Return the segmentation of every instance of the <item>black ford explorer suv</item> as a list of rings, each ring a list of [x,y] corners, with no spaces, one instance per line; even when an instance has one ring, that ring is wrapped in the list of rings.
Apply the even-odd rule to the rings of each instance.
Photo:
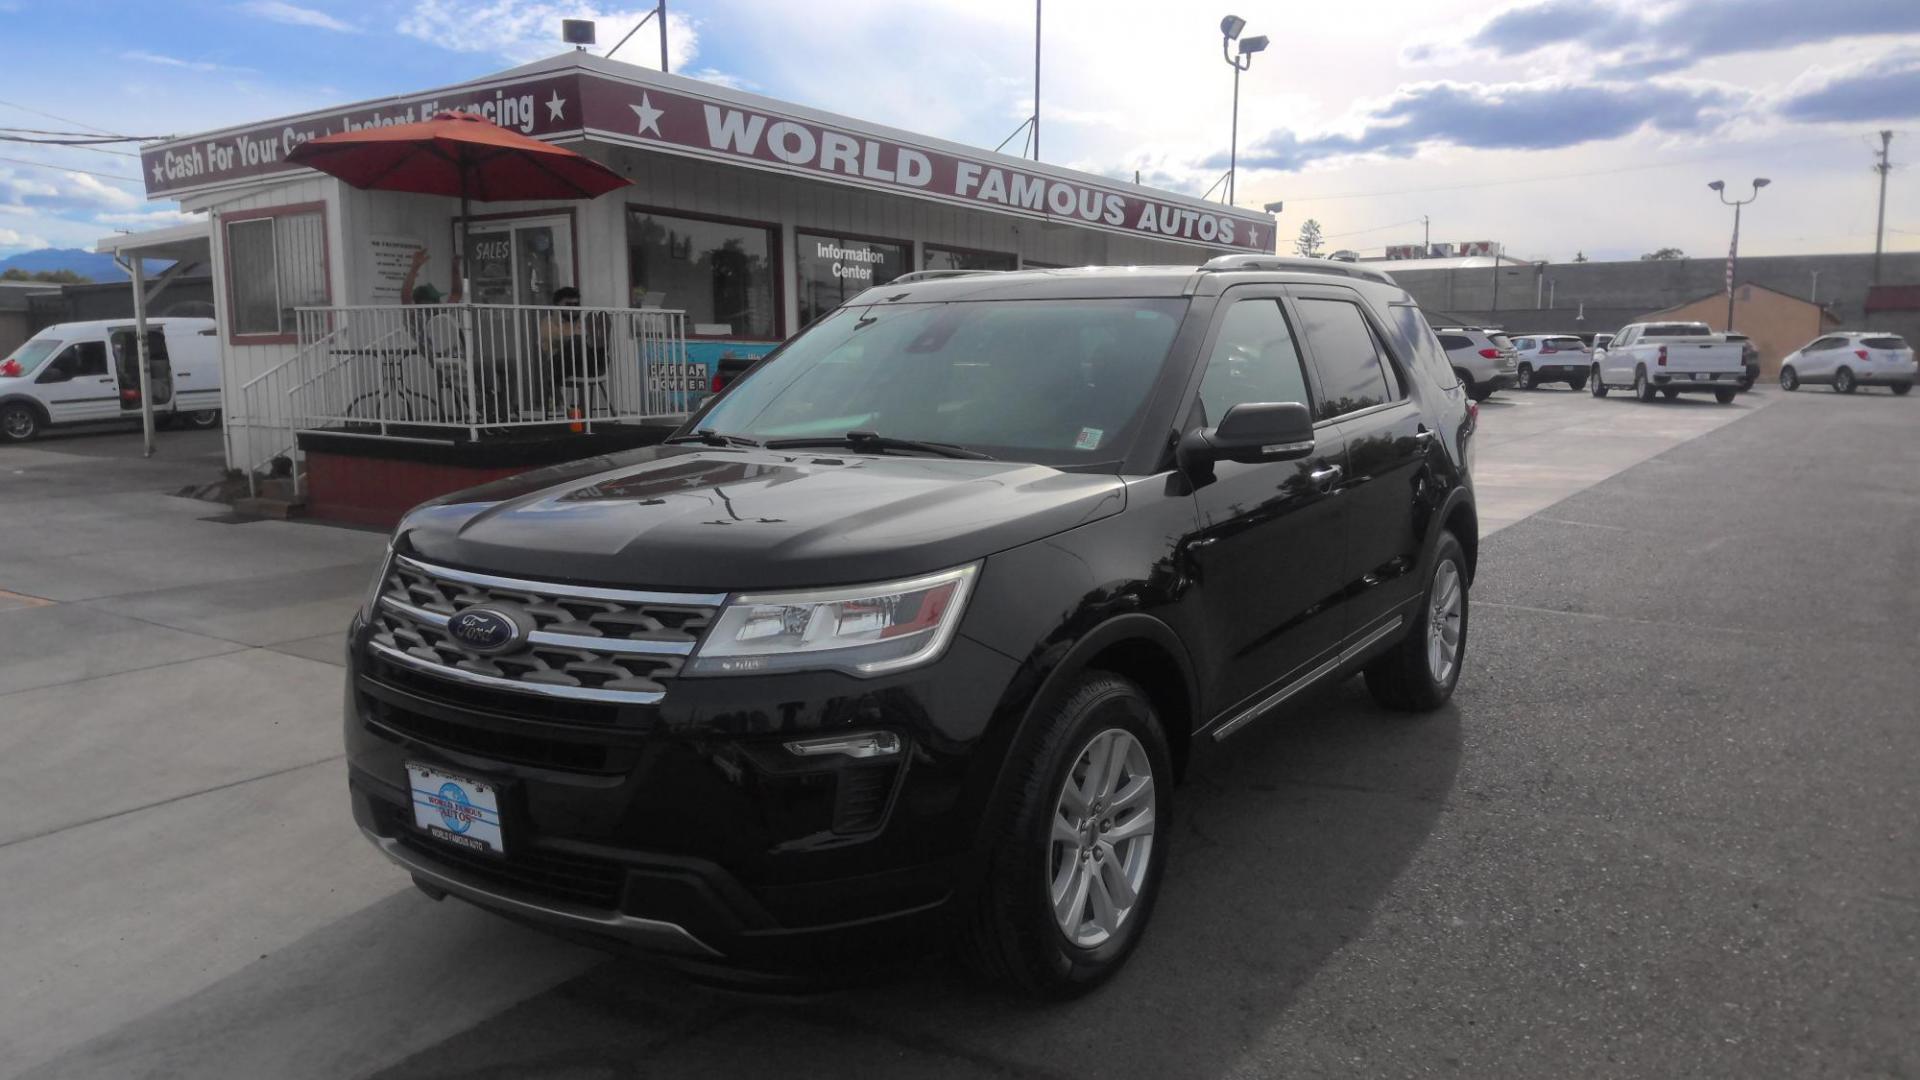
[[[1478,529],[1467,464],[1475,414],[1416,304],[1387,278],[1360,266],[1232,255],[1198,268],[1116,268],[913,277],[864,291],[732,384],[663,445],[541,470],[439,499],[409,512],[352,628],[344,717],[354,815],[366,835],[424,889],[557,929],[626,940],[690,963],[789,973],[951,941],[988,974],[1041,995],[1075,994],[1113,974],[1145,932],[1168,853],[1177,781],[1195,743],[1230,738],[1311,686],[1362,671],[1374,696],[1393,709],[1432,710],[1447,700],[1461,672]]]

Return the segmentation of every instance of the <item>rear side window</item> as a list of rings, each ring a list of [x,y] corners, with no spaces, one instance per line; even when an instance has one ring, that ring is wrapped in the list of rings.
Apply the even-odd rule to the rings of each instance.
[[[1803,351],[1822,351],[1838,347],[1842,343],[1842,339],[1829,337],[1820,339],[1805,347]]]
[[[1898,350],[1908,348],[1907,343],[1901,338],[1897,336],[1883,336],[1862,339],[1861,345],[1866,348],[1886,350]]]
[[[1206,425],[1216,425],[1232,406],[1245,403],[1307,403],[1309,398],[1297,345],[1278,299],[1238,300],[1228,309],[1202,379],[1200,395]]]
[[[1389,387],[1389,378],[1378,343],[1356,304],[1342,300],[1302,299],[1296,302],[1305,336],[1310,344],[1324,392],[1315,414],[1320,419],[1328,419],[1380,405],[1398,396]]]
[[[1443,334],[1438,336],[1439,346],[1448,351],[1469,348],[1473,345],[1471,339],[1463,335],[1449,334]]]

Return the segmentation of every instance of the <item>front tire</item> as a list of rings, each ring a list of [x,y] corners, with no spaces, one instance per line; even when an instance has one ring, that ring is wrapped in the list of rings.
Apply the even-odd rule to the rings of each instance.
[[[1439,538],[1428,588],[1413,626],[1398,644],[1367,666],[1364,677],[1370,693],[1384,706],[1401,711],[1424,712],[1437,709],[1447,701],[1456,687],[1465,655],[1469,614],[1467,566],[1463,548],[1452,532],[1443,532]]]
[[[30,405],[17,402],[0,407],[0,439],[11,442],[28,442],[38,435],[43,425],[38,411]]]
[[[1832,386],[1835,392],[1846,394],[1854,393],[1857,388],[1856,378],[1850,368],[1842,367],[1835,374]]]
[[[1601,376],[1600,370],[1596,364],[1590,375],[1588,383],[1591,394],[1594,398],[1605,398],[1608,393],[1608,388]]]
[[[1535,388],[1534,372],[1530,364],[1522,363],[1518,368],[1516,379],[1516,388],[1522,390],[1531,390]]]
[[[1798,390],[1801,385],[1795,369],[1790,366],[1782,367],[1779,378],[1779,384],[1783,391],[1792,392]]]
[[[1151,914],[1171,836],[1171,758],[1160,721],[1148,697],[1129,679],[1103,672],[1089,672],[1009,760],[1009,793],[989,838],[990,864],[962,945],[964,960],[982,975],[1039,997],[1064,998],[1082,995],[1114,975],[1137,945]]]

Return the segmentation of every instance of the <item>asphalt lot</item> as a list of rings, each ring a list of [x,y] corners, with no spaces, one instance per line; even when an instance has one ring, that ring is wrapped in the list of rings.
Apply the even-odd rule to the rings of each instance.
[[[876,985],[798,1001],[718,993],[651,966],[560,943],[453,903],[432,904],[360,840],[348,817],[338,748],[339,630],[358,599],[381,537],[304,523],[211,523],[219,507],[156,494],[205,477],[218,436],[168,432],[152,462],[82,438],[0,450],[0,591],[0,667],[0,1073],[42,1076],[508,1076],[719,1075],[1228,1077],[1290,1075],[1909,1075],[1920,1071],[1920,786],[1913,628],[1920,623],[1920,403],[1884,394],[1754,393],[1732,407],[1545,392],[1499,395],[1485,406],[1477,472],[1486,527],[1465,678],[1450,708],[1419,721],[1377,711],[1357,683],[1331,688],[1203,757],[1178,795],[1174,859],[1152,932],[1124,975],[1088,1000],[1045,1007],[994,997],[939,964]]]

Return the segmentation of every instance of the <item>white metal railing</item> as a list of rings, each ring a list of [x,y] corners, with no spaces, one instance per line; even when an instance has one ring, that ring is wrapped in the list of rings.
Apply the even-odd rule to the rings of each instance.
[[[505,438],[540,429],[592,431],[595,425],[682,417],[696,407],[707,390],[703,369],[692,366],[687,358],[684,311],[509,305],[366,305],[297,308],[297,349],[292,359],[243,384],[234,428],[246,431],[250,474],[279,454],[298,459],[295,432],[312,429],[376,438],[445,441]]]

